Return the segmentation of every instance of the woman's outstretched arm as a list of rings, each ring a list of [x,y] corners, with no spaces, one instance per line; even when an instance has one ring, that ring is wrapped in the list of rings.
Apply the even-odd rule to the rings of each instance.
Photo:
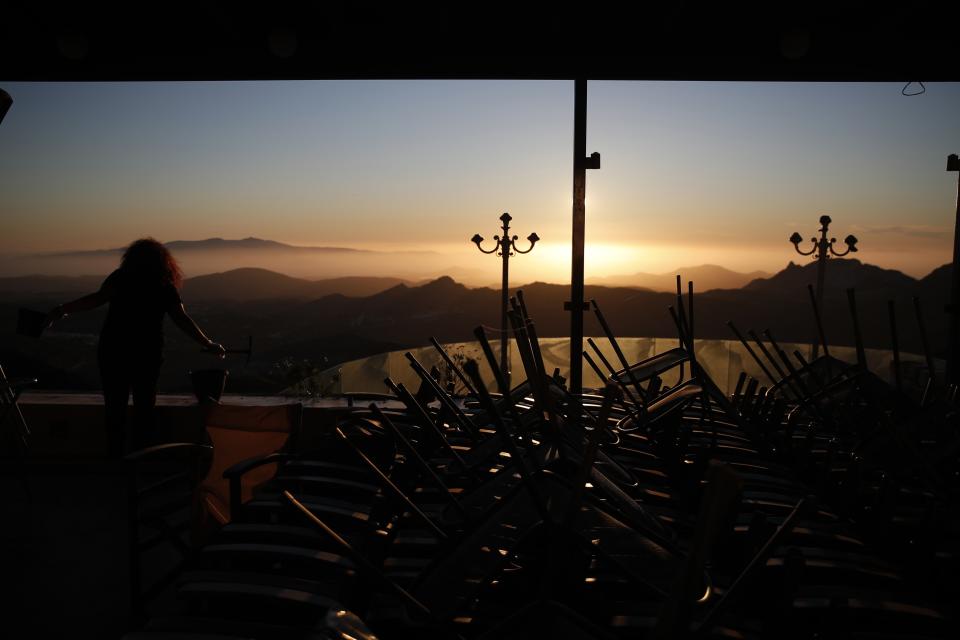
[[[175,325],[179,328],[186,334],[195,340],[210,352],[220,357],[224,357],[225,351],[223,346],[210,340],[203,332],[196,323],[187,313],[182,303],[173,306],[169,311],[170,316]]]
[[[46,328],[55,322],[72,313],[91,310],[104,304],[109,301],[109,294],[102,288],[96,292],[87,295],[62,305],[58,305],[47,314]]]

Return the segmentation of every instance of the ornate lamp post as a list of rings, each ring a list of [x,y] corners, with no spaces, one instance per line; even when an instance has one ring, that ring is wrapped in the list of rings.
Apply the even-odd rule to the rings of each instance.
[[[832,220],[828,215],[822,215],[819,220],[821,227],[819,240],[815,237],[811,238],[812,246],[808,252],[800,249],[799,245],[803,240],[802,236],[795,231],[789,239],[799,254],[806,256],[815,254],[818,264],[816,294],[817,306],[822,309],[822,303],[824,287],[825,269],[826,262],[830,254],[837,257],[841,257],[858,250],[856,246],[858,239],[851,234],[845,238],[844,242],[847,246],[847,251],[839,252],[833,248],[837,238],[827,238],[828,227]],[[815,343],[812,356],[816,357],[819,346]]]
[[[507,343],[508,274],[509,266],[509,258],[515,254],[526,254],[533,250],[535,244],[541,238],[535,233],[531,233],[527,238],[531,246],[526,250],[519,250],[515,243],[519,236],[509,234],[509,224],[512,219],[509,213],[504,212],[499,218],[503,223],[503,234],[493,236],[496,243],[490,250],[485,250],[481,245],[484,239],[480,234],[475,234],[471,239],[482,253],[487,254],[495,253],[502,258],[502,284],[501,307],[501,369],[505,379],[509,382],[509,368],[507,358]]]

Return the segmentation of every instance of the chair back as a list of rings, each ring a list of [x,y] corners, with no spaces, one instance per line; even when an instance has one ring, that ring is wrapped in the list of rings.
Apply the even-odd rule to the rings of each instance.
[[[229,481],[223,477],[224,472],[233,465],[244,460],[280,451],[288,451],[292,449],[302,421],[302,403],[266,406],[250,406],[210,403],[203,406],[203,420],[207,434],[213,446],[213,456],[209,472],[200,485],[198,495],[204,509],[221,525],[230,521]],[[276,472],[276,463],[255,468],[244,476],[242,488],[242,498],[244,502],[251,498],[255,489],[272,478]]]

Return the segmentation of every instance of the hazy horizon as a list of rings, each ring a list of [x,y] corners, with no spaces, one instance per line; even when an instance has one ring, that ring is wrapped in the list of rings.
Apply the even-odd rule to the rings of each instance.
[[[489,247],[503,211],[510,211],[520,247],[533,230],[543,239],[531,253],[511,261],[511,282],[569,281],[573,82],[559,81],[274,81],[266,82],[90,83],[3,83],[15,101],[0,128],[0,275],[9,275],[15,255],[119,247],[147,234],[163,241],[256,237],[302,246],[344,247],[379,251],[376,264],[305,265],[294,275],[318,278],[358,275],[425,277],[446,270],[473,274],[487,284],[499,281],[499,261],[479,253],[468,238],[480,232]],[[807,263],[786,240],[796,230],[809,242],[823,213],[832,216],[831,236],[858,235],[860,260],[920,277],[951,260],[957,176],[944,171],[946,155],[960,147],[960,84],[928,83],[925,95],[904,97],[895,83],[589,82],[588,152],[600,151],[603,168],[587,173],[586,278],[665,272],[686,265],[716,264],[737,272],[778,271],[789,262]],[[249,264],[290,274],[292,265]],[[417,265],[396,257],[418,250]]]
[[[287,248],[245,249],[230,244],[232,239],[214,238],[208,240],[225,240],[226,248],[211,249],[200,246],[172,249],[187,278],[231,272],[240,269],[262,269],[299,279],[318,281],[345,278],[395,278],[415,284],[447,276],[469,287],[499,287],[499,271],[486,268],[468,268],[450,264],[455,257],[439,252],[416,252],[394,253],[377,249],[341,252],[338,247],[320,247],[316,252],[306,245],[291,245]],[[657,290],[672,290],[675,273],[692,277],[701,290],[716,288],[740,288],[753,279],[773,276],[792,263],[801,266],[814,263],[812,259],[799,256],[772,270],[738,270],[714,263],[676,264],[673,269],[615,273],[599,276],[587,273],[586,282],[600,285],[651,288]],[[117,246],[108,249],[68,253],[52,253],[14,259],[0,257],[0,278],[32,276],[103,277],[119,265],[120,256]],[[511,271],[510,285],[516,286],[538,282],[569,285],[568,273],[558,272],[546,277],[527,277],[531,270]],[[394,266],[384,273],[382,266],[384,260],[394,261]],[[856,252],[845,257],[869,264]],[[908,274],[919,280],[927,274]],[[248,237],[244,240],[266,240]]]

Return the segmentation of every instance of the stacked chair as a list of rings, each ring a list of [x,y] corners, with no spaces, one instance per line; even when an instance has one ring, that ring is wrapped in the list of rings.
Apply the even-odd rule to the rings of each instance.
[[[8,378],[2,366],[0,366],[0,464],[4,465],[5,471],[12,474],[18,485],[22,496],[29,501],[32,496],[25,463],[29,459],[31,432],[18,403],[23,391],[37,383],[37,379],[14,379]]]
[[[723,393],[697,359],[692,282],[685,302],[678,281],[677,304],[670,308],[680,346],[640,362],[628,363],[597,303],[592,304],[619,362],[613,364],[591,340],[584,358],[607,382],[598,393],[573,393],[557,372],[546,372],[536,332],[520,291],[512,301],[509,316],[525,377],[509,389],[482,328],[475,330],[486,362],[469,361],[459,369],[437,341],[431,341],[468,395],[456,398],[411,354],[406,355],[421,384],[416,393],[390,378],[383,381],[396,409],[355,402],[320,443],[305,447],[297,437],[299,408],[275,409],[285,419],[236,430],[245,410],[213,405],[208,423],[213,456],[207,475],[191,489],[197,535],[176,587],[180,610],[154,614],[127,640],[259,638],[680,638],[922,638],[955,637],[957,626],[948,603],[958,507],[956,391],[929,389],[921,407],[857,363],[844,363],[825,353],[811,362],[784,354],[768,331],[764,383],[742,375],[732,396]],[[223,435],[262,433],[246,450]],[[482,366],[493,372],[495,389],[483,384]]]
[[[24,418],[18,403],[21,395],[28,387],[37,383],[36,379],[9,379],[0,365],[0,435],[0,447],[4,452],[4,456],[21,459],[26,456],[29,449],[31,431]]]

